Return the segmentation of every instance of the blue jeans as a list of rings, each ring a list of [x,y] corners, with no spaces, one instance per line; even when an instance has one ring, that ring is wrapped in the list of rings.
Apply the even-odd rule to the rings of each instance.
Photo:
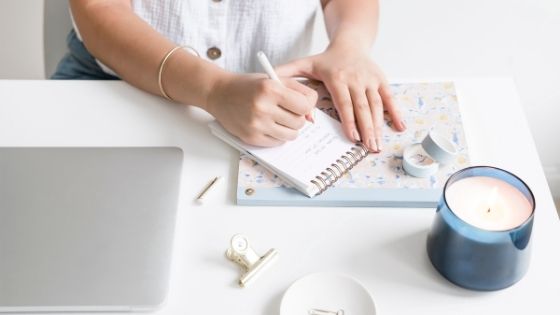
[[[88,51],[82,42],[78,38],[73,28],[67,36],[67,44],[69,51],[60,61],[55,72],[50,79],[71,80],[119,80],[119,78],[113,75],[104,72],[94,58]]]

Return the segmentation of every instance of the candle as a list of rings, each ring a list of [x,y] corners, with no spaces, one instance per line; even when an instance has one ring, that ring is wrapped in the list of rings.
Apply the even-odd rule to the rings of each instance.
[[[436,217],[427,240],[428,255],[434,267],[446,278],[457,285],[474,290],[498,290],[509,286],[520,280],[528,270],[530,254],[530,239],[534,214],[534,198],[531,191],[522,180],[507,171],[492,167],[479,166],[464,169],[452,175],[448,180],[436,212]]]
[[[445,197],[450,208],[454,214],[467,223],[484,230],[497,231],[502,231],[512,229],[524,223],[531,215],[533,211],[533,207],[524,194],[512,185],[502,180],[493,177],[483,176],[476,176],[462,179],[452,184],[445,192]]]

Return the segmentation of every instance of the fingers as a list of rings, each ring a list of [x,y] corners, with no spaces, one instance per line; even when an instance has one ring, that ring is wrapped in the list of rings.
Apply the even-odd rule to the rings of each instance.
[[[316,91],[297,81],[293,79],[285,79],[283,81],[285,86],[291,89],[301,93],[307,97],[308,103],[311,107],[308,113],[305,114],[305,119],[313,123],[314,123],[314,117],[315,117],[313,112],[318,100],[318,95]]]
[[[312,68],[312,58],[310,57],[305,58],[297,59],[288,63],[275,67],[276,73],[281,77],[305,76],[307,77],[310,76]]]
[[[378,86],[374,85],[366,88],[360,85],[355,85],[325,81],[325,84],[331,95],[336,108],[341,118],[343,129],[347,137],[353,141],[361,141],[372,152],[380,152],[383,148],[383,139],[382,135],[384,122],[384,110],[387,110],[393,122],[394,128],[398,131],[403,131],[407,128],[402,120],[400,112],[397,107],[391,96],[390,89],[386,81]]]
[[[311,107],[315,107],[317,103],[318,95],[316,91],[301,83],[296,80],[292,79],[283,79],[283,83],[285,86],[302,94],[306,97]]]
[[[387,111],[392,122],[392,126],[398,131],[405,131],[406,127],[402,119],[401,114],[392,97],[389,85],[384,81],[379,88],[379,94],[382,100],[383,105],[385,110]]]
[[[374,131],[374,123],[372,117],[372,111],[370,101],[363,89],[350,88],[350,92],[352,100],[354,112],[356,120],[362,141],[371,152],[379,152],[379,150],[376,139],[376,135]]]
[[[278,146],[283,144],[287,141],[283,141],[275,138],[268,135],[263,135],[263,142],[262,140],[263,146],[270,147]]]
[[[282,142],[291,141],[296,139],[298,135],[298,130],[289,128],[279,124],[275,124],[268,127],[267,134],[265,134],[277,140]]]
[[[277,110],[274,110],[272,114],[274,119],[275,123],[280,125],[291,129],[298,130],[302,128],[305,124],[305,117],[301,115],[297,115],[292,112],[285,109],[281,107],[277,107]]]
[[[298,115],[305,115],[311,112],[316,103],[317,97],[315,91],[308,91],[309,88],[303,86],[299,83],[295,82],[290,82],[290,80],[286,80],[285,82],[290,85],[284,87],[279,94],[279,101],[278,103],[281,107]]]
[[[381,97],[378,92],[375,88],[371,88],[366,91],[366,95],[370,106],[371,114],[373,121],[374,136],[376,144],[378,151],[381,151],[383,149],[382,140],[382,127],[384,123],[383,109],[383,105]]]
[[[268,79],[259,82],[258,89],[258,93],[251,109],[250,122],[246,126],[242,140],[253,145],[266,146],[277,144],[296,139],[298,135],[298,130],[302,128],[305,124],[304,114],[308,112],[313,106],[310,101],[315,99],[312,93],[303,89],[299,86],[295,85],[300,83],[290,83],[290,86],[295,86],[298,90],[291,89],[278,82]],[[277,140],[275,141],[264,137],[265,135],[270,138]],[[309,96],[307,96],[297,90],[303,91]]]
[[[344,132],[348,139],[354,142],[361,141],[360,135],[357,129],[355,120],[354,113],[351,96],[347,86],[343,84],[329,81],[324,81],[325,85],[330,93],[334,104],[340,117],[343,129]]]
[[[298,130],[296,130],[277,124],[273,121],[269,121],[269,122],[265,124],[266,128],[261,127],[257,127],[253,129],[238,136],[241,140],[248,144],[256,146],[268,147],[280,145],[288,141],[291,141],[297,138],[298,134]]]

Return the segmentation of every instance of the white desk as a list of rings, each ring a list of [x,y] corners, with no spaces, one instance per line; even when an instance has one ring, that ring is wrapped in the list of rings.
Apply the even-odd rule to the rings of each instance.
[[[238,153],[209,134],[206,124],[211,117],[196,109],[167,103],[159,98],[145,94],[122,82],[108,82],[0,81],[0,146],[117,146],[170,145],[182,147],[186,153],[169,297],[167,303],[158,314],[278,314],[282,294],[291,283],[303,275],[319,271],[343,272],[361,280],[373,295],[380,314],[532,314],[538,308],[549,314],[560,312],[557,301],[560,296],[560,224],[512,79],[457,79],[459,98],[464,110],[467,137],[474,163],[495,165],[512,171],[525,180],[535,193],[537,207],[533,237],[533,255],[529,272],[519,283],[502,291],[483,293],[464,290],[447,282],[430,266],[425,249],[425,239],[435,213],[433,209],[240,207],[234,201]],[[251,238],[257,251],[263,253],[273,246],[281,252],[279,261],[249,288],[240,290],[235,284],[241,270],[223,257],[230,238],[234,233],[245,233]],[[217,175],[225,175],[226,183],[213,192],[214,199],[203,206],[196,206],[192,200],[209,179]]]

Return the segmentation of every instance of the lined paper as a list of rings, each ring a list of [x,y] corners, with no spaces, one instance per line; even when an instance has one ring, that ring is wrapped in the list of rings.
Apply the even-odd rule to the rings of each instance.
[[[267,148],[248,146],[248,150],[254,155],[268,164],[298,180],[299,182],[307,184],[333,163],[354,146],[352,142],[346,139],[341,127],[340,123],[330,117],[321,111],[316,110],[315,125],[309,122],[300,130],[300,134],[296,140],[287,142],[282,145],[277,147]]]
[[[287,142],[280,146],[267,148],[253,146],[245,144],[239,139],[228,132],[216,122],[212,122],[210,126],[213,133],[224,141],[241,151],[247,153],[260,164],[266,167],[280,177],[308,194],[316,189],[315,185],[310,182],[318,176],[355,146],[355,144],[347,139],[343,133],[341,123],[319,110],[315,110],[315,124],[307,122],[299,132],[297,139]]]

